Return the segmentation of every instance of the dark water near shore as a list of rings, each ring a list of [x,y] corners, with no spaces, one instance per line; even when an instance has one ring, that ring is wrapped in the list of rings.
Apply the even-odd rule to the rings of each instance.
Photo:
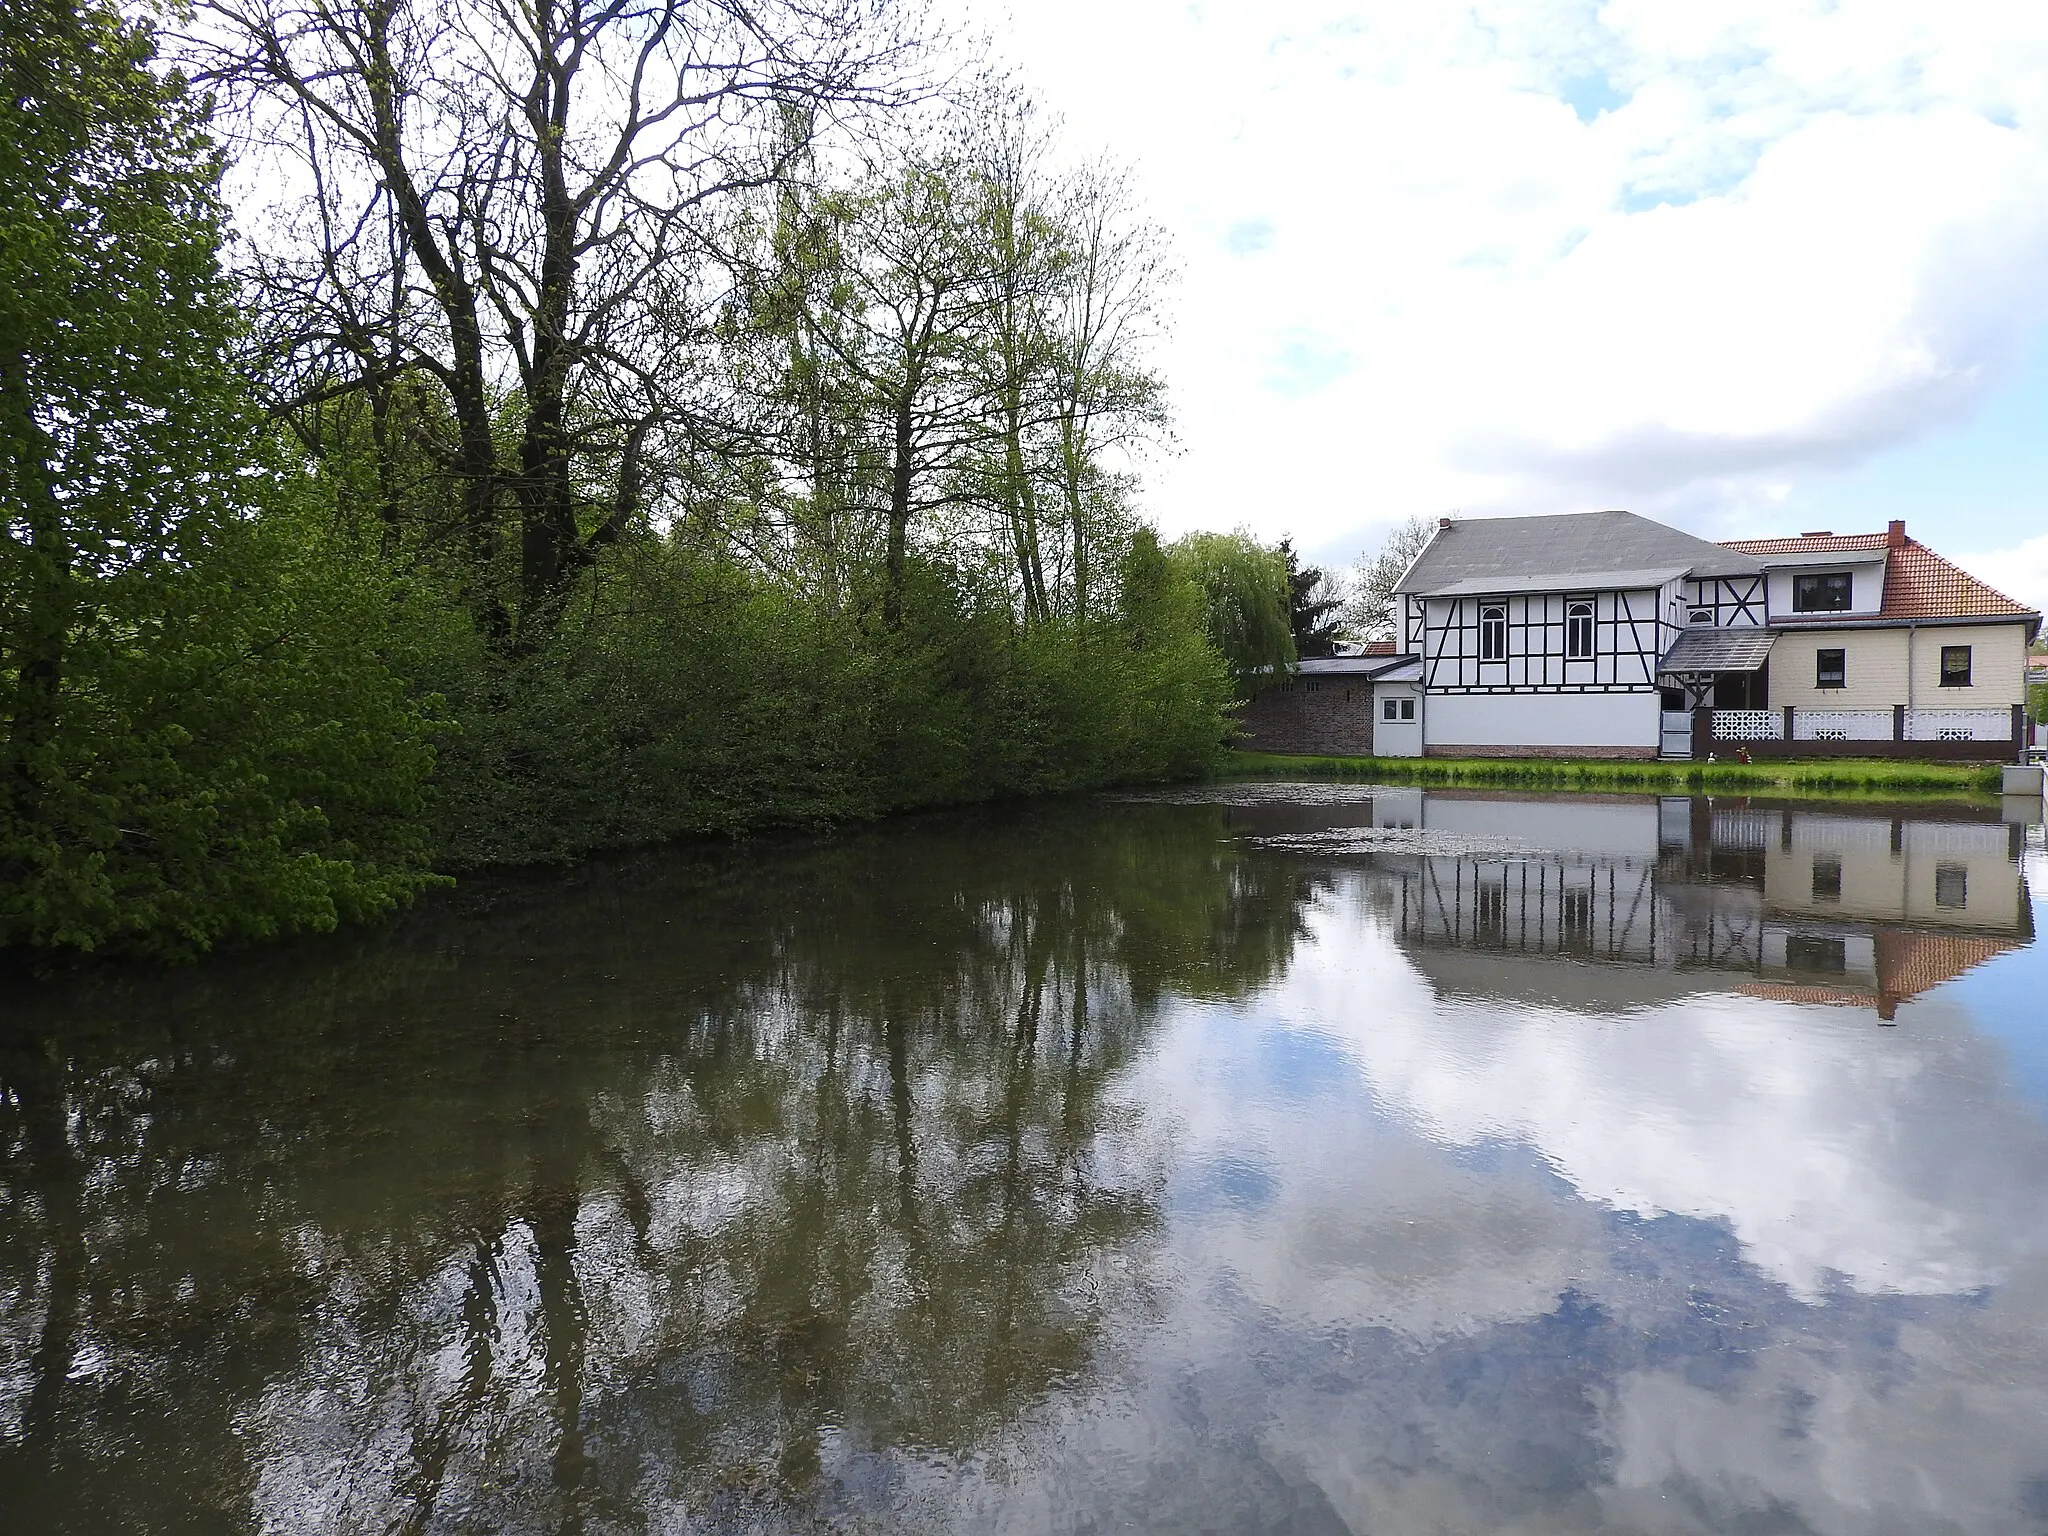
[[[2048,972],[2032,897],[2048,883],[2042,831],[1974,810],[1286,785],[908,821],[830,843],[665,853],[455,892],[392,931],[160,974],[85,978],[0,997],[0,1531],[886,1531],[2026,1533],[2048,1531]]]

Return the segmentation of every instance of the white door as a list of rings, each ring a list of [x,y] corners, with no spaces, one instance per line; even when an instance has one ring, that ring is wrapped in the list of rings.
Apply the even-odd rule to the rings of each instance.
[[[1690,711],[1662,711],[1661,716],[1660,757],[1677,759],[1690,759],[1692,752],[1692,717]]]
[[[1422,694],[1409,685],[1383,685],[1375,691],[1374,755],[1381,757],[1420,757],[1423,749]]]

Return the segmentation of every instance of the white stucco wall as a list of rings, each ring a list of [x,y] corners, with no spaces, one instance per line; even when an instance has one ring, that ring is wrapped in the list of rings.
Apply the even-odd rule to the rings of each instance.
[[[1426,701],[1425,741],[1431,749],[1450,750],[1460,747],[1659,747],[1660,697],[1656,692],[1593,694],[1431,694]]]
[[[1427,705],[1419,684],[1382,682],[1374,685],[1374,728],[1373,745],[1374,755],[1384,757],[1418,757],[1422,755]],[[1390,721],[1385,718],[1384,700],[1411,700],[1415,708],[1415,719]]]
[[[1770,556],[1757,557],[1768,564],[1768,603],[1770,616],[1775,619],[1797,618],[1798,614],[1794,606],[1795,577],[1803,574],[1817,574],[1832,571],[1848,572],[1852,577],[1850,613],[1875,615],[1882,606],[1885,551],[1854,551],[1855,560],[1839,554],[1827,559],[1805,558],[1794,564],[1777,565]]]

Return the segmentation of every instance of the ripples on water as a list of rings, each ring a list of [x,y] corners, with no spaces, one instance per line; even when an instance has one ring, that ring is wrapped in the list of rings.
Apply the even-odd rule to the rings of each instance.
[[[2040,1532],[2048,1517],[2048,983],[2028,888],[2046,873],[2040,832],[1989,810],[1495,794],[1291,784],[906,822],[825,844],[668,853],[458,892],[393,931],[160,974],[85,978],[0,999],[0,1523],[10,1531],[505,1531]]]

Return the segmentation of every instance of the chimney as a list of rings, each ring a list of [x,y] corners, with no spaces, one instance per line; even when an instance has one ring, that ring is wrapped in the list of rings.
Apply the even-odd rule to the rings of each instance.
[[[1452,519],[1448,516],[1444,516],[1440,518],[1439,527],[1439,531],[1447,531],[1451,529],[1452,525]]]
[[[1803,538],[1816,538],[1833,537],[1832,530],[1805,530],[1799,536]]]
[[[1888,548],[1897,549],[1903,548],[1907,545],[1906,526],[1904,520],[1892,520],[1888,525],[1887,542]]]

